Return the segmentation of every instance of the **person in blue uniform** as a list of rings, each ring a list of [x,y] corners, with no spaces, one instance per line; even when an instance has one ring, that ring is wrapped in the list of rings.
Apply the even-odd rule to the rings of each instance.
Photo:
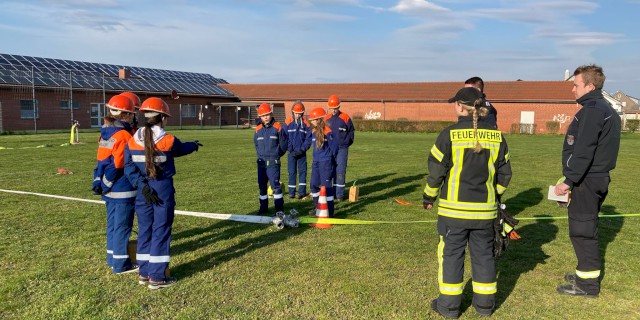
[[[287,138],[282,125],[273,119],[273,111],[271,105],[264,103],[258,107],[258,114],[261,123],[257,125],[254,137],[254,143],[257,155],[257,166],[259,193],[259,206],[258,214],[268,214],[268,184],[270,184],[273,194],[275,211],[276,213],[284,210],[284,202],[281,184],[280,183],[280,171],[281,163],[280,158],[287,152]]]
[[[325,116],[324,121],[330,128],[334,134],[339,148],[336,158],[334,183],[335,187],[335,201],[338,202],[343,201],[344,195],[348,157],[348,153],[349,147],[354,143],[354,135],[355,129],[352,121],[348,115],[340,111],[340,100],[335,94],[329,97],[327,104],[330,114]]]
[[[311,192],[314,202],[314,208],[318,208],[317,207],[321,186],[325,186],[329,218],[334,216],[334,205],[335,189],[332,181],[335,170],[334,164],[339,149],[337,140],[332,130],[324,121],[327,112],[322,108],[314,108],[309,115],[309,120],[313,126],[312,135],[312,141],[313,155],[311,179],[310,184]],[[315,209],[311,209],[310,214],[315,214]]]
[[[104,119],[104,124],[101,129],[97,158],[97,164],[94,170],[94,179],[92,189],[96,195],[100,195],[106,204],[107,213],[106,236],[107,258],[107,265],[112,268],[112,273],[117,274],[136,272],[139,267],[130,260],[134,257],[129,257],[127,248],[132,229],[134,214],[134,201],[136,194],[136,189],[124,175],[124,158],[125,146],[131,137],[130,130],[130,122],[135,112],[134,102],[125,96],[117,95],[110,99],[106,106],[109,113]]]
[[[504,194],[511,178],[511,169],[507,144],[502,133],[486,122],[478,120],[488,113],[482,94],[479,90],[471,87],[461,88],[448,102],[453,103],[459,122],[442,131],[431,149],[428,159],[428,167],[429,173],[423,195],[423,205],[425,209],[431,209],[436,199],[439,198],[437,228],[440,238],[437,250],[439,266],[438,274],[439,296],[431,302],[431,309],[448,318],[458,318],[465,284],[464,275],[465,247],[469,247],[471,261],[473,294],[472,305],[479,315],[489,316],[494,312],[497,286],[494,250],[494,221],[497,216],[499,198]]]
[[[288,188],[288,192],[289,198],[294,198],[301,199],[307,195],[307,151],[311,145],[311,126],[308,121],[304,118],[305,107],[301,101],[295,101],[292,107],[292,112],[293,116],[289,118],[285,121],[285,130],[287,135],[288,145],[288,171],[289,175]],[[298,178],[298,183],[296,186],[296,178]]]
[[[173,285],[176,281],[175,277],[168,276],[168,271],[170,259],[170,245],[175,206],[175,190],[173,182],[173,177],[176,173],[174,158],[186,155],[198,150],[201,145],[197,140],[192,142],[182,142],[176,137],[164,130],[165,121],[170,115],[168,105],[161,99],[154,96],[145,100],[140,108],[145,118],[146,124],[137,131],[127,144],[125,151],[125,172],[129,180],[138,190],[135,203],[139,229],[137,244],[137,262],[140,266],[138,283],[144,285],[153,290]]]

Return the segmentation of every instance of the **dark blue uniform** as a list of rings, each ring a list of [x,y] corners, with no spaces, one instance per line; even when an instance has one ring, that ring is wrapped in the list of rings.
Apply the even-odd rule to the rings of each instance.
[[[280,184],[280,168],[281,164],[280,157],[286,153],[287,149],[287,138],[281,125],[272,117],[268,124],[261,123],[256,127],[256,131],[254,135],[254,142],[257,154],[257,161],[260,209],[258,214],[266,214],[268,211],[268,206],[267,183],[269,182],[273,191],[274,203],[276,212],[283,211],[284,201]]]
[[[324,120],[331,129],[337,141],[338,149],[336,157],[334,184],[336,188],[335,193],[336,198],[343,200],[346,177],[346,173],[348,157],[348,149],[352,144],[354,140],[354,135],[355,129],[353,123],[348,115],[339,111],[336,115],[328,114]]]
[[[298,194],[302,197],[307,194],[307,162],[306,151],[310,148],[312,132],[311,127],[308,121],[302,117],[296,120],[293,116],[285,121],[285,130],[287,135],[288,145],[288,171],[289,175],[288,188],[289,197],[294,197],[296,192],[296,187],[298,188]],[[298,177],[298,185],[296,186],[296,174]]]
[[[338,149],[337,141],[331,129],[325,125],[323,133],[325,137],[325,141],[321,149],[318,149],[316,144],[317,128],[313,130],[312,136],[313,156],[311,180],[311,194],[313,198],[315,207],[317,208],[320,187],[324,185],[326,192],[329,217],[332,217],[334,213],[334,202],[335,190],[331,180],[335,173],[334,162],[335,164],[335,158],[338,153]]]

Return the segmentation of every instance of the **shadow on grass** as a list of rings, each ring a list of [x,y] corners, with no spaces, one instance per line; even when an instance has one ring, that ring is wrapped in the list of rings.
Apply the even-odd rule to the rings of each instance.
[[[599,221],[599,234],[600,252],[602,259],[602,271],[603,269],[602,280],[606,274],[606,252],[608,245],[614,241],[617,235],[620,231],[624,223],[624,217],[615,217],[605,218],[601,217]],[[609,205],[603,205],[601,209],[602,216],[613,215],[617,215],[622,213],[616,212],[616,207]]]
[[[514,289],[521,275],[533,270],[540,264],[546,264],[546,260],[551,257],[542,250],[542,246],[552,241],[556,238],[559,229],[547,215],[541,215],[539,220],[534,223],[525,225],[517,229],[518,234],[521,236],[521,240],[512,241],[507,251],[500,257],[496,260],[496,268],[498,275],[498,290],[496,296],[496,309],[500,307],[506,300]]]
[[[373,179],[368,178],[357,180],[361,183],[360,192],[361,198],[356,202],[344,202],[336,206],[336,217],[339,218],[350,215],[357,214],[367,206],[374,203],[381,201],[396,205],[392,198],[397,197],[401,197],[415,192],[416,188],[420,188],[420,184],[416,184],[416,180],[422,181],[426,175],[420,174],[410,176],[398,177],[386,182],[370,184],[370,182],[376,181],[391,175],[392,174],[378,175]],[[368,196],[381,191],[387,191],[378,195]],[[399,211],[403,207],[398,204]],[[422,200],[420,199],[420,205]]]
[[[542,192],[542,188],[536,187],[521,192],[505,201],[505,205],[507,206],[507,211],[513,216],[515,216],[527,208],[532,207],[538,204],[545,198]]]
[[[187,242],[171,246],[171,255],[177,255],[184,252],[193,251],[219,241],[245,235],[250,235],[255,232],[268,228],[274,231],[268,233],[255,236],[249,236],[238,243],[226,248],[206,254],[188,262],[170,267],[173,274],[180,278],[188,278],[195,274],[208,270],[245,254],[261,248],[275,244],[300,234],[309,228],[305,226],[293,229],[286,229],[278,231],[275,227],[270,225],[247,223],[228,221],[222,221],[207,227],[195,228],[178,233],[172,238],[177,239],[190,237],[201,235],[200,237]]]

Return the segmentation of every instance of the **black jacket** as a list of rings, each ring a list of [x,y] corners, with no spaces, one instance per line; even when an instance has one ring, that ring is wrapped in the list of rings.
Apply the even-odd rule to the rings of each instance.
[[[594,90],[582,96],[576,101],[582,105],[582,109],[578,111],[567,130],[563,147],[562,160],[565,183],[571,187],[575,184],[580,183],[585,176],[596,177],[602,177],[609,176],[609,171],[615,168],[620,142],[621,120],[617,113],[604,98],[601,90]]]

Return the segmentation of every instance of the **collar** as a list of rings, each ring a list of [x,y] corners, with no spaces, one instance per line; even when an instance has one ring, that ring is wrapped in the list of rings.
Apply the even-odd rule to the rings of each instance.
[[[589,92],[585,94],[581,97],[576,100],[579,104],[584,105],[584,103],[590,100],[601,99],[605,98],[604,97],[601,89],[596,89],[594,90]]]
[[[152,129],[152,133],[154,142],[154,144],[158,143],[166,134],[165,130],[159,126],[158,125],[154,125],[151,129]],[[136,143],[141,146],[144,146],[144,139],[146,128],[147,127],[142,127],[135,133],[134,138]]]

